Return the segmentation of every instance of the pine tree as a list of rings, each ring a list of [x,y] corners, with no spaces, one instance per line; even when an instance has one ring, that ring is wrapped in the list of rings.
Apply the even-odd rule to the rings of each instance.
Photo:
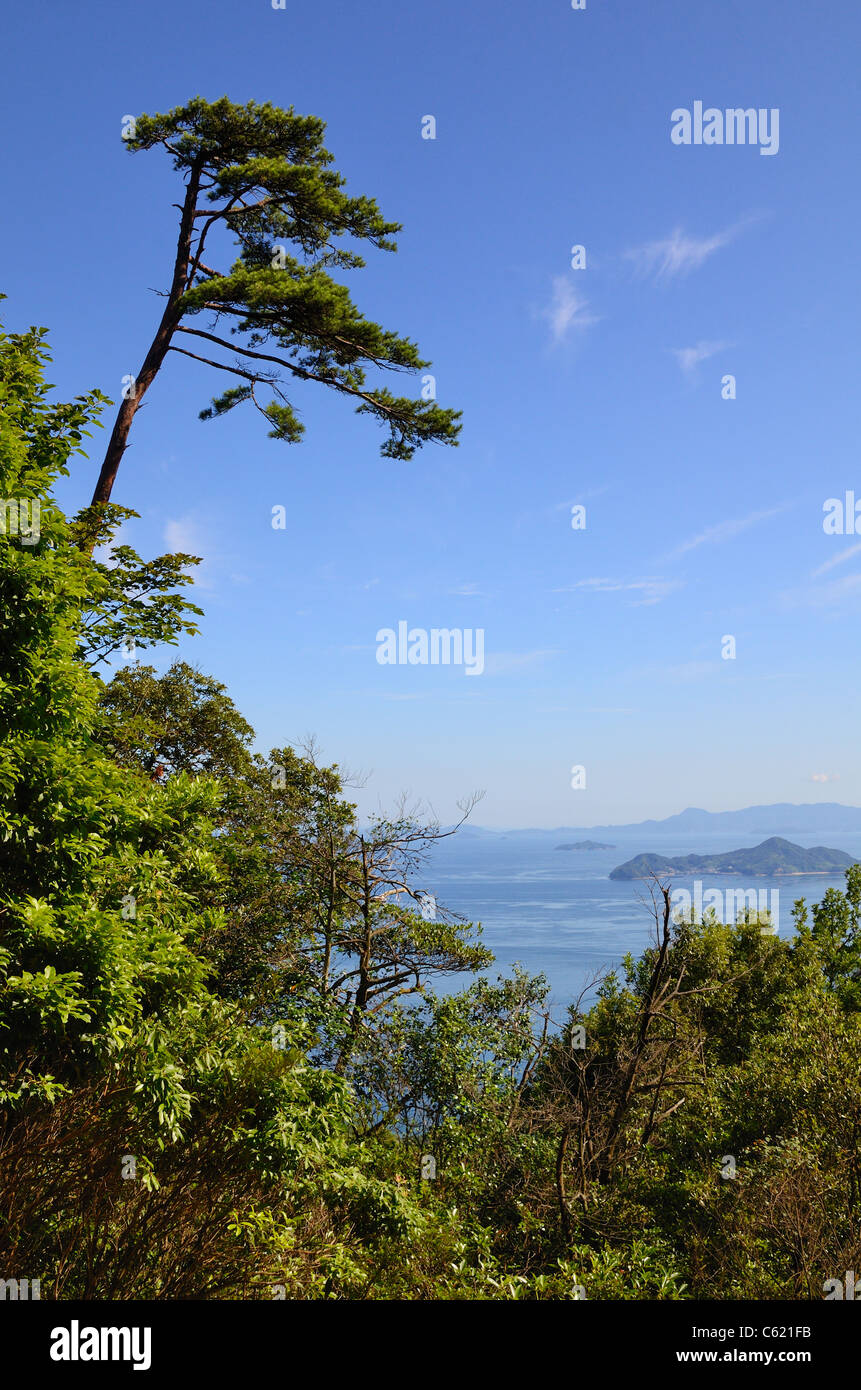
[[[200,416],[209,420],[250,399],[268,421],[270,437],[295,443],[304,429],[285,389],[285,382],[318,382],[357,402],[357,412],[370,414],[390,432],[381,449],[383,456],[406,461],[425,442],[457,443],[460,412],[441,408],[432,400],[394,396],[387,388],[367,386],[366,367],[415,372],[427,366],[414,343],[365,318],[354,305],[348,289],[329,275],[331,269],[352,271],[366,264],[358,253],[342,243],[345,237],[393,252],[399,224],[386,221],[372,198],[346,196],[343,176],[329,167],[333,158],[322,144],[325,127],[321,119],[254,103],[237,106],[225,97],[211,104],[198,97],[166,114],[141,115],[124,135],[130,151],[164,148],[185,180],[174,266],[161,320],[141,366],[119,409],[92,500],[97,505],[109,501],[135,415],[169,352],[180,353],[232,375],[236,380]],[[212,267],[213,241],[221,230],[231,235],[240,253],[229,272]],[[200,326],[200,315],[214,315],[206,327]]]

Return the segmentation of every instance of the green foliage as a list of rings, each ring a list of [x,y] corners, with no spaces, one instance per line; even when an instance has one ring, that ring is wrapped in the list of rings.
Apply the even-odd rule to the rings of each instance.
[[[57,1294],[92,1293],[115,1287],[117,1234],[125,1204],[143,1221],[126,1226],[123,1296],[232,1288],[240,1278],[231,1245],[252,1208],[276,1220],[286,1201],[310,1202],[381,1231],[405,1229],[398,1194],[347,1159],[351,1097],[342,1081],[305,1063],[302,1032],[286,1024],[282,1049],[209,988],[207,963],[189,944],[215,929],[219,911],[203,900],[217,873],[212,831],[221,796],[212,779],[179,771],[164,784],[120,767],[97,742],[99,684],[80,659],[81,612],[106,592],[104,576],[82,553],[49,490],[93,417],[95,396],[67,406],[48,406],[41,374],[45,355],[40,333],[0,339],[3,419],[0,431],[0,481],[7,495],[41,497],[42,535],[34,547],[11,535],[0,540],[0,716],[0,857],[3,872],[0,918],[0,1251],[4,1260],[41,1270]],[[192,1223],[203,1220],[217,1254],[213,1269],[188,1264],[169,1206],[170,1194]],[[122,1154],[139,1155],[145,1184],[117,1189]],[[237,716],[219,747],[222,758],[243,753],[248,729]],[[170,744],[176,756],[200,773],[198,746],[190,737]],[[169,1205],[161,1237],[152,1245],[147,1214],[163,1209],[166,1193]],[[215,682],[196,685],[223,716],[226,708]],[[190,1188],[177,1177],[200,1163]],[[224,1176],[224,1186],[214,1203],[210,1187]],[[34,1211],[32,1191],[46,1193]]]
[[[92,669],[122,649],[130,653],[164,643],[177,643],[181,634],[192,635],[199,630],[188,614],[202,615],[202,610],[174,590],[193,581],[185,570],[200,563],[199,557],[177,552],[144,562],[129,545],[111,545],[106,559],[96,555],[92,567],[105,582],[98,599],[81,617],[79,654]],[[108,545],[119,522],[139,515],[130,509],[113,505],[106,505],[100,508],[86,508],[75,520],[71,529],[81,548]]]
[[[118,671],[101,695],[101,707],[105,716],[101,736],[112,756],[122,767],[139,769],[151,777],[160,769],[159,776],[184,772],[194,777],[204,774],[225,777],[238,774],[253,766],[249,750],[254,731],[236,710],[223,685],[182,662],[174,663],[162,677],[157,677],[153,666],[128,665]]]
[[[199,97],[166,113],[139,116],[125,144],[133,153],[162,146],[185,182],[173,276],[159,327],[136,377],[134,395],[121,404],[93,501],[95,507],[108,501],[135,413],[169,352],[177,352],[224,372],[234,380],[199,414],[202,420],[216,419],[249,400],[267,420],[269,437],[296,444],[305,430],[288,390],[297,382],[317,382],[354,402],[358,413],[372,415],[387,432],[381,455],[408,461],[425,442],[458,443],[460,412],[438,406],[434,400],[401,396],[367,382],[368,369],[414,373],[428,366],[414,342],[367,319],[354,304],[348,287],[334,279],[330,271],[354,271],[366,264],[352,243],[368,243],[379,250],[396,251],[397,223],[386,221],[372,198],[349,196],[323,142],[324,122],[267,104],[233,104],[225,97],[211,104]],[[226,241],[238,255],[227,269],[213,265],[224,253]]]
[[[854,865],[846,871],[846,889],[844,893],[828,888],[821,902],[813,905],[811,926],[803,900],[796,905],[795,920],[802,946],[811,956],[822,973],[830,989],[834,991],[846,1009],[855,1012],[861,1010],[861,865]]]
[[[861,865],[816,905],[796,904],[794,937],[781,939],[754,913],[735,923],[671,919],[669,889],[656,886],[656,944],[609,975],[555,1027],[542,978],[473,979],[459,992],[434,995],[434,979],[485,972],[492,960],[474,924],[420,910],[424,857],[444,831],[412,810],[361,827],[337,766],[319,766],[312,749],[274,748],[266,760],[252,751],[253,732],[218,681],[179,661],[166,671],[127,665],[104,686],[87,666],[133,633],[144,643],[175,640],[193,610],[174,590],[190,557],[167,555],[147,564],[121,546],[110,564],[88,558],[87,544],[110,536],[119,515],[95,511],[67,523],[51,493],[102,404],[96,392],[63,406],[48,402],[43,334],[0,335],[0,492],[40,502],[40,534],[0,536],[0,1264],[29,1272],[52,1297],[493,1300],[821,1298],[824,1281],[861,1266]],[[205,104],[171,126],[179,159],[216,149],[225,119],[244,155],[215,168],[220,195],[243,182],[242,162],[263,159],[247,115],[221,111],[213,127]],[[296,174],[308,221],[292,230],[315,244],[314,198],[381,241],[389,234],[367,204],[348,210],[334,184]],[[290,138],[316,151],[319,127],[297,123]],[[161,139],[168,121],[139,127],[139,141]],[[254,222],[237,219],[251,255]],[[266,164],[273,187],[288,174]]]

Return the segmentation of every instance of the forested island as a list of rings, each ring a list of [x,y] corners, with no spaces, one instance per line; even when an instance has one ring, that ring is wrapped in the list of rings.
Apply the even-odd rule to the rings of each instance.
[[[582,852],[600,850],[610,850],[615,848],[615,845],[602,843],[590,840],[585,840],[580,842],[560,844],[555,847],[555,850],[577,852]]]
[[[779,837],[771,837],[755,847],[730,851],[720,854],[697,855],[693,854],[671,857],[653,853],[640,854],[612,870],[609,877],[614,880],[628,880],[678,874],[711,874],[761,876],[828,874],[844,871],[857,861],[848,853],[819,846],[807,849]]]

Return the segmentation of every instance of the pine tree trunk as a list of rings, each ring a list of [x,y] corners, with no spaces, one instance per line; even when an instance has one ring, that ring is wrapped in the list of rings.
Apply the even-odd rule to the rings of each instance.
[[[187,288],[196,205],[200,182],[202,163],[200,159],[192,166],[183,206],[173,278],[166,306],[159,326],[135,381],[131,396],[121,402],[90,505],[109,502],[120,463],[127,446],[132,422],[145,394],[161,367],[182,314],[178,303]]]

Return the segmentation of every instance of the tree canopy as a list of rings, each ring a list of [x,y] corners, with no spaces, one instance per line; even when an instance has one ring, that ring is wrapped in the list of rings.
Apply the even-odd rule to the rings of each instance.
[[[235,379],[200,415],[211,420],[249,400],[267,420],[269,437],[295,444],[305,431],[288,387],[314,381],[355,402],[358,413],[371,415],[388,432],[380,453],[405,461],[425,442],[457,443],[460,413],[437,405],[434,392],[414,399],[368,383],[367,369],[414,373],[428,366],[414,342],[369,320],[354,304],[348,287],[332,277],[331,271],[353,272],[366,264],[354,244],[394,252],[399,224],[385,220],[373,198],[348,195],[323,142],[325,127],[320,119],[252,101],[240,107],[224,97],[211,104],[200,97],[167,113],[138,116],[125,134],[127,148],[134,153],[162,147],[185,184],[173,269],[160,323],[138,371],[120,406],[91,503],[108,503],[135,414],[170,351],[195,359]],[[231,240],[238,255],[231,265],[222,264]]]
[[[40,1279],[45,1298],[531,1299],[814,1299],[861,1264],[861,865],[815,904],[796,903],[794,935],[781,939],[753,912],[733,924],[671,912],[669,882],[654,881],[654,945],[593,982],[560,1018],[550,1008],[548,982],[521,972],[494,980],[479,926],[426,899],[426,856],[446,830],[411,806],[362,824],[342,770],[286,743],[263,755],[224,683],[181,660],[162,672],[132,660],[104,681],[90,668],[128,632],[152,644],[189,632],[191,604],[174,590],[188,556],[147,560],[114,545],[112,562],[89,557],[82,534],[110,548],[122,508],[68,521],[53,494],[105,403],[96,391],[59,405],[50,399],[44,333],[0,334],[0,492],[39,513],[39,527],[0,535],[0,1265]]]

